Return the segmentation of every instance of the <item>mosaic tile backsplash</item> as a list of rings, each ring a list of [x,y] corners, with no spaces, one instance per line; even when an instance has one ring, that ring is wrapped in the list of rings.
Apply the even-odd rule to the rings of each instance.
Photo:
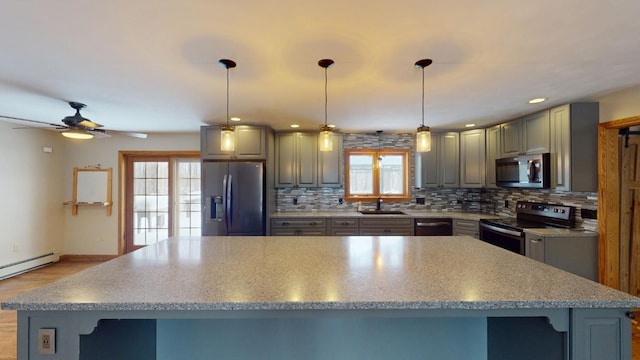
[[[583,193],[564,192],[547,189],[526,189],[486,188],[482,189],[468,188],[437,188],[417,189],[413,188],[412,193],[412,200],[408,202],[383,203],[383,208],[389,210],[461,211],[481,212],[511,217],[515,217],[515,207],[518,200],[555,204],[562,204],[576,207],[576,225],[587,230],[597,231],[597,219],[581,219],[580,208],[597,209],[597,193]],[[343,201],[344,188],[284,188],[277,190],[277,212],[344,211],[357,211],[357,203]],[[344,148],[414,148],[414,134],[383,134],[379,136],[375,134],[344,134]],[[365,208],[375,208],[375,202],[365,203],[361,204]],[[424,198],[425,205],[415,203],[417,198]],[[412,184],[416,183],[412,177]],[[410,163],[414,164],[413,158]]]

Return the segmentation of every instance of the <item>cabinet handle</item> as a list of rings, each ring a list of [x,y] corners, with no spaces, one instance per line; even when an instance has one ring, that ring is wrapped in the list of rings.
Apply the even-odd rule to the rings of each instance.
[[[531,242],[534,243],[538,243],[542,241],[542,239],[538,238],[536,239],[531,239]]]
[[[287,222],[282,222],[282,226],[288,226],[291,225]]]
[[[310,222],[311,227],[312,226],[316,226],[318,224],[315,222]]]
[[[389,229],[384,229],[383,232],[385,233],[389,233],[392,231]]]
[[[341,225],[343,226],[347,226],[350,224],[347,222],[342,222]]]

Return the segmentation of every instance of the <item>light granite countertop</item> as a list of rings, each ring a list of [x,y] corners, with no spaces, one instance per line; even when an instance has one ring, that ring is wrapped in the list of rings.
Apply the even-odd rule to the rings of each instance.
[[[271,215],[271,219],[286,218],[357,218],[370,217],[374,218],[383,217],[405,217],[422,218],[431,217],[476,220],[479,220],[485,218],[499,218],[500,216],[485,213],[465,212],[426,211],[422,210],[399,210],[404,212],[406,214],[386,214],[382,215],[378,214],[362,214],[356,211],[338,211],[332,212],[326,211],[292,212],[278,212]]]
[[[168,239],[29,292],[4,301],[1,308],[25,311],[125,311],[148,310],[162,311],[237,310],[322,310],[445,309],[468,310],[572,308],[640,308],[640,299],[533,260],[465,236],[439,237],[361,237],[180,237]]]

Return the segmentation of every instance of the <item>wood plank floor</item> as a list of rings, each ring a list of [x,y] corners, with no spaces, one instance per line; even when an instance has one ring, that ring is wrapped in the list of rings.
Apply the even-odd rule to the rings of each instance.
[[[0,302],[6,299],[31,290],[101,263],[98,261],[62,261],[39,269],[4,280],[0,280]],[[16,325],[17,319],[15,311],[0,310],[0,360],[16,360]],[[636,320],[633,321],[633,360],[640,360],[640,323]],[[640,318],[640,312],[638,312],[638,318]]]
[[[34,289],[44,285],[101,263],[94,261],[62,261],[57,263],[3,280],[0,280],[0,302],[4,300]],[[16,332],[17,316],[15,311],[0,310],[0,360],[16,360]]]

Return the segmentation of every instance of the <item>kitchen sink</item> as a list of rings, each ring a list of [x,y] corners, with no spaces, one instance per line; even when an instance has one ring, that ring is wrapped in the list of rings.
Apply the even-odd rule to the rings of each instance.
[[[402,211],[396,210],[361,210],[360,213],[366,215],[405,215],[407,214]]]

